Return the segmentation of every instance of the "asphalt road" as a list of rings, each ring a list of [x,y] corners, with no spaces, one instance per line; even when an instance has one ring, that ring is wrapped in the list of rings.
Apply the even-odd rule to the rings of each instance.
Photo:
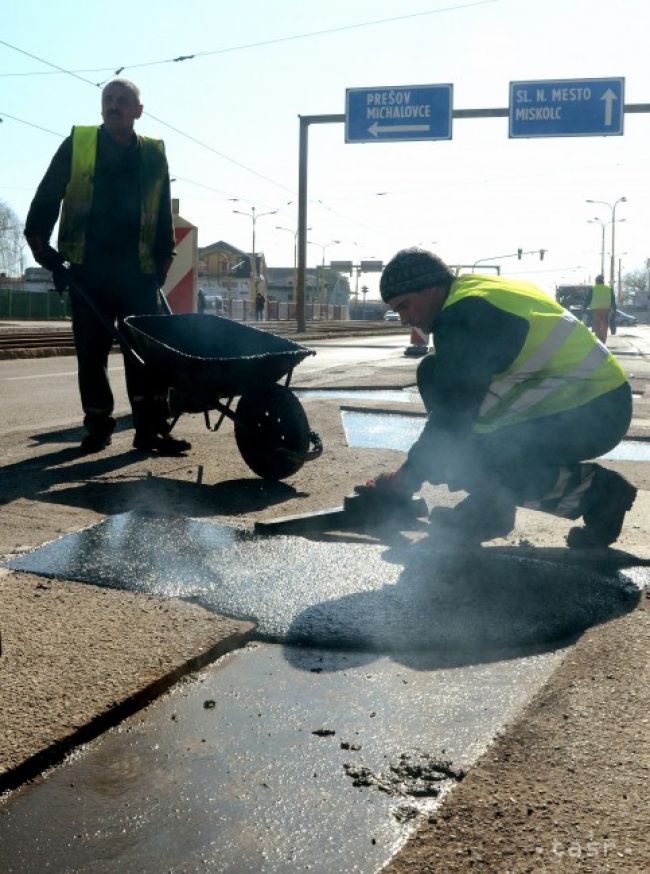
[[[34,870],[112,872],[136,871],[158,874],[162,862],[173,871],[375,871],[394,853],[419,814],[413,791],[401,787],[393,796],[380,785],[408,757],[423,749],[453,759],[454,768],[468,768],[507,722],[511,721],[558,664],[567,635],[626,606],[604,601],[628,583],[613,568],[610,576],[574,568],[568,587],[557,564],[494,554],[485,567],[470,556],[455,564],[419,553],[410,564],[375,545],[312,544],[287,536],[265,545],[255,538],[232,542],[212,523],[188,522],[183,537],[165,531],[165,520],[135,515],[83,530],[21,558],[16,566],[39,574],[58,573],[69,579],[194,600],[207,608],[257,619],[259,643],[234,654],[92,744],[37,785],[7,801],[0,819],[0,837],[5,871],[21,874]],[[3,420],[1,432],[71,426],[79,421],[74,359],[0,362]],[[404,367],[403,341],[385,337],[314,342],[318,355],[301,364],[293,384],[304,388],[335,384],[355,372],[366,386],[374,373]],[[632,361],[644,362],[650,334],[642,327],[616,340],[629,371]],[[453,662],[439,657],[441,639],[446,653],[461,641],[454,634],[473,640],[479,649]],[[127,412],[119,357],[112,368],[119,412]],[[495,655],[490,646],[505,633],[514,635],[508,657]],[[367,768],[369,784],[353,785],[349,765]],[[558,598],[575,627],[556,628]],[[169,589],[170,568],[184,568],[185,578],[175,572]]]
[[[2,411],[0,434],[16,430],[70,427],[80,423],[81,415],[78,396],[76,358],[60,357],[0,360],[0,388]],[[304,360],[294,372],[293,385],[309,384],[317,376],[320,381],[327,372],[361,365],[393,362],[400,367],[409,335],[406,331],[404,336],[396,335],[315,341],[305,344],[318,353]],[[120,353],[109,356],[109,376],[114,393],[117,416],[126,415],[129,411],[124,379],[124,369]]]

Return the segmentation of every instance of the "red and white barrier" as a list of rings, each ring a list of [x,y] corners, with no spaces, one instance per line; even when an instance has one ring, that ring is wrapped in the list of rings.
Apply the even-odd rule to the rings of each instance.
[[[173,200],[173,223],[176,248],[176,254],[163,287],[163,291],[174,313],[188,313],[197,311],[198,255],[198,228],[183,218],[178,214],[178,201]]]
[[[404,355],[413,356],[423,356],[427,354],[429,350],[429,335],[424,333],[422,330],[416,327],[411,327],[411,333],[410,344],[404,351]]]

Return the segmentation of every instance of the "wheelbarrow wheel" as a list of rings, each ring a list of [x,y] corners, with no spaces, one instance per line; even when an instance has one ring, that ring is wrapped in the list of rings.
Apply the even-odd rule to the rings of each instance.
[[[275,384],[261,389],[243,394],[237,404],[234,426],[236,442],[244,461],[260,477],[271,480],[281,480],[294,474],[303,466],[309,446],[310,432],[306,415],[299,401],[288,387]]]

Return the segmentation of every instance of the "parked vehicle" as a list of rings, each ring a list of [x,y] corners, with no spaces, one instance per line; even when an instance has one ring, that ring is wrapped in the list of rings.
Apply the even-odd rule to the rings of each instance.
[[[213,313],[217,315],[223,315],[224,311],[224,305],[223,298],[221,295],[208,293],[205,293],[206,303],[206,312]]]
[[[401,322],[400,317],[398,313],[394,311],[389,309],[384,314],[383,318],[385,321],[396,322]]]
[[[616,326],[633,326],[638,324],[638,319],[634,316],[623,311],[617,308],[616,313]]]

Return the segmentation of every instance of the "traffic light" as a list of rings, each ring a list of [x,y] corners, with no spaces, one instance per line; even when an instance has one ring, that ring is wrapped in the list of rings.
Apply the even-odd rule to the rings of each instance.
[[[540,260],[543,260],[545,255],[546,251],[545,249],[540,249],[539,252],[540,256]]]
[[[517,252],[517,256],[519,260],[521,260],[523,252],[522,248],[518,248]]]

